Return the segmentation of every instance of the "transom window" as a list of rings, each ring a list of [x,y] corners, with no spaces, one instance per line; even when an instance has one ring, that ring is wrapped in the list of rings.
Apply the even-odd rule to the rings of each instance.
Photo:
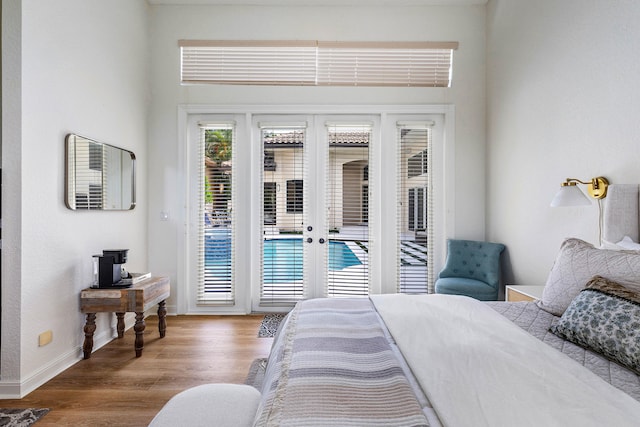
[[[322,86],[382,86],[405,87],[449,87],[451,83],[453,52],[458,46],[458,42],[334,42],[312,41],[242,41],[180,40],[181,56],[181,82],[187,84],[283,85]]]

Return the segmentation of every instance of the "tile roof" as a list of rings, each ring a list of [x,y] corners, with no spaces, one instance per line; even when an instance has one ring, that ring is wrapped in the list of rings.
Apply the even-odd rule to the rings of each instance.
[[[370,140],[370,132],[331,132],[329,135],[329,141],[330,145],[348,145],[365,146],[369,144]],[[302,145],[305,139],[304,132],[300,131],[301,132],[289,132],[277,133],[270,135],[264,137],[264,145],[274,145],[287,146]]]

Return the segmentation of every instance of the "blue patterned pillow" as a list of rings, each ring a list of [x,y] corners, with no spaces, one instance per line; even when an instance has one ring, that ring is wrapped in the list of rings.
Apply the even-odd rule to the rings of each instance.
[[[556,325],[550,328],[551,332],[574,343],[597,352],[640,374],[640,295],[623,286],[596,275],[573,300]]]

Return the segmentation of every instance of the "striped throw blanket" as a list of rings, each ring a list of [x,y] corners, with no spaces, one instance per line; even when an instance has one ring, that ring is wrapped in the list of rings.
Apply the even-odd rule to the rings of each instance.
[[[266,373],[262,392],[263,396],[256,418],[255,426],[428,426],[427,421],[403,371],[388,342],[378,316],[369,299],[349,299],[339,300],[316,299],[300,302],[290,314],[274,343]]]

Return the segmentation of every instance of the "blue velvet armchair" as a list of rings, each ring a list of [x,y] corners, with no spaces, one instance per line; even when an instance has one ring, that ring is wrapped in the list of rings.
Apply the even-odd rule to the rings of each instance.
[[[478,241],[449,239],[447,243],[448,251],[445,266],[439,274],[435,284],[435,292],[441,294],[466,295],[484,301],[498,300],[500,272],[500,256],[505,248],[504,244]]]

